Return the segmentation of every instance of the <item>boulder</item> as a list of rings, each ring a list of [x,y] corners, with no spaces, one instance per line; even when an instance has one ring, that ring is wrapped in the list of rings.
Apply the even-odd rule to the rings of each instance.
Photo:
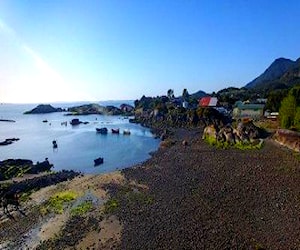
[[[214,125],[209,125],[205,127],[204,130],[203,134],[202,139],[204,139],[208,137],[210,138],[217,139],[217,130]]]

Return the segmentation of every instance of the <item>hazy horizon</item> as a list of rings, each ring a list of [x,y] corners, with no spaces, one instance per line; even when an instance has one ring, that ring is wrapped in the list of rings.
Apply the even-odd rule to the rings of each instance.
[[[66,0],[41,1],[33,0],[26,1],[18,0],[0,1],[0,103],[31,103],[76,102],[80,100],[91,102],[102,100],[135,100],[143,96],[154,96],[166,94],[168,89],[173,89],[176,96],[180,95],[185,87],[191,94],[200,90],[210,93],[231,86],[240,88],[261,74],[276,58],[283,57],[295,60],[299,57],[300,31],[298,27],[300,2],[295,0],[287,1],[255,1],[247,2],[240,0],[235,1],[159,0],[147,1],[127,0],[123,1],[117,0],[103,1],[91,0],[87,2]]]

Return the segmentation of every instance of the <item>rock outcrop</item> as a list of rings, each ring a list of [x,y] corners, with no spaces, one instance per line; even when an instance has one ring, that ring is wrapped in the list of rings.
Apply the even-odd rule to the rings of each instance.
[[[9,179],[20,176],[24,174],[37,174],[41,172],[50,171],[54,164],[50,164],[47,158],[44,161],[40,163],[38,161],[35,165],[31,160],[19,159],[9,159],[2,161],[0,161],[0,181]]]
[[[43,114],[56,112],[60,112],[65,111],[61,108],[55,108],[52,106],[48,104],[41,104],[39,105],[33,109],[29,111],[24,112],[24,114]]]
[[[10,138],[6,139],[4,141],[0,142],[0,146],[4,146],[12,144],[14,142],[19,140],[19,138]]]
[[[219,127],[214,124],[209,125],[204,128],[202,139],[206,139],[212,142],[219,143],[223,143],[227,145],[246,144],[255,144],[259,143],[261,138],[265,137],[264,131],[258,127],[254,125],[252,121],[244,123],[242,122],[238,123],[236,128],[229,124]]]
[[[116,107],[112,106],[102,106],[98,104],[88,104],[84,105],[78,106],[68,108],[68,112],[71,112],[67,115],[88,115],[92,114],[109,115],[120,115],[123,113],[122,110]]]
[[[300,133],[298,132],[293,131],[284,129],[278,129],[273,136],[273,139],[280,144],[288,148],[297,152],[300,152]]]

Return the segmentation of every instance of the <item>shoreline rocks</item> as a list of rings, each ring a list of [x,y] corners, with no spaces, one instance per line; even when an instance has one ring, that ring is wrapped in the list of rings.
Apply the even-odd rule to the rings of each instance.
[[[13,178],[16,177],[21,176],[24,174],[38,174],[38,173],[50,171],[54,164],[50,164],[47,158],[42,162],[37,162],[35,165],[31,160],[21,159],[9,159],[1,161],[0,162],[0,181],[8,180]]]

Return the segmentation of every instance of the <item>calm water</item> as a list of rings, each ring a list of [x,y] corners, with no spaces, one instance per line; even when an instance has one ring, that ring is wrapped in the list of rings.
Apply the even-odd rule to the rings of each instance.
[[[160,141],[155,139],[148,129],[135,124],[129,123],[128,119],[118,116],[104,116],[100,115],[78,116],[64,116],[64,113],[57,113],[33,115],[23,115],[24,111],[30,110],[36,106],[36,104],[28,105],[2,104],[0,107],[0,119],[11,119],[16,121],[15,123],[5,122],[0,122],[0,141],[10,138],[20,138],[20,140],[10,145],[4,146],[0,146],[0,160],[12,158],[30,159],[35,162],[42,161],[47,157],[50,162],[54,164],[54,170],[69,169],[77,170],[86,173],[98,173],[109,172],[131,166],[150,158],[149,153],[156,150]],[[72,126],[68,123],[74,118],[78,118],[82,121],[89,121],[87,125],[81,124],[77,126]],[[96,134],[95,127],[106,127],[110,130],[107,135]],[[104,164],[94,168],[94,159],[99,157],[104,157]],[[68,104],[53,104],[54,107],[70,107],[78,104]],[[120,135],[111,134],[111,128],[120,128]],[[131,135],[125,137],[122,133],[125,128],[131,130]],[[58,148],[54,150],[52,147],[52,140],[57,140]],[[99,104],[119,106],[119,103],[113,102],[108,102]],[[66,121],[68,122],[67,126],[61,125],[61,123]],[[48,120],[48,123],[43,123],[42,120]]]

